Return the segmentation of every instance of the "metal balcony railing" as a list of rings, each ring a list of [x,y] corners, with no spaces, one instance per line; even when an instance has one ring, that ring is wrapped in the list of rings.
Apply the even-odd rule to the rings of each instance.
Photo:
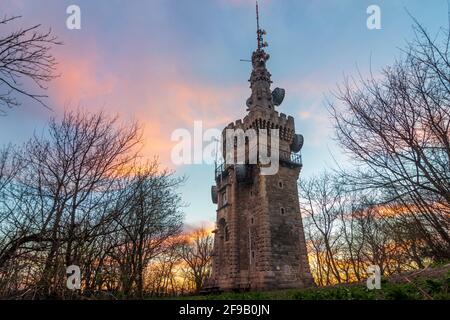
[[[225,163],[217,164],[216,162],[215,169],[215,179],[217,179],[222,175],[225,170]]]
[[[293,165],[300,166],[302,166],[302,157],[300,153],[295,153],[280,151],[280,161],[283,161]]]
[[[279,154],[279,160],[290,165],[302,167],[302,155],[299,153],[294,153],[282,151],[280,151]],[[225,174],[226,164],[224,163],[217,163],[215,167],[215,178],[217,179],[222,176],[221,175]]]

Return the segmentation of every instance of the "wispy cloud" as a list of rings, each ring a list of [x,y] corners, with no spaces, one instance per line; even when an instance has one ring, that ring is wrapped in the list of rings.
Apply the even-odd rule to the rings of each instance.
[[[52,98],[55,111],[61,113],[68,108],[75,108],[82,106],[92,111],[103,109],[114,114],[119,114],[122,118],[139,121],[143,125],[145,141],[144,155],[150,157],[158,155],[163,164],[171,166],[170,155],[173,144],[170,140],[172,131],[178,128],[192,129],[194,121],[202,120],[204,128],[220,128],[240,115],[243,110],[242,106],[247,89],[237,85],[225,86],[213,85],[202,82],[193,75],[187,75],[182,73],[175,63],[171,69],[157,67],[164,64],[163,57],[137,57],[142,61],[138,68],[131,66],[128,57],[114,61],[114,69],[107,62],[107,57],[93,45],[84,47],[88,54],[82,55],[74,55],[69,52],[61,53],[59,73],[62,75],[51,85]],[[182,61],[180,57],[174,57],[171,61]]]

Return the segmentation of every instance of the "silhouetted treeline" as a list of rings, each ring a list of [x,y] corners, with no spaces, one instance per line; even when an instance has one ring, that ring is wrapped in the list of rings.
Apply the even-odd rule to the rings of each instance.
[[[20,298],[74,297],[75,293],[68,291],[66,285],[67,278],[66,266],[77,265],[81,270],[81,294],[88,295],[106,292],[113,297],[142,297],[147,294],[174,294],[180,291],[188,292],[201,285],[206,271],[198,270],[196,262],[208,270],[209,250],[201,263],[195,260],[198,246],[187,238],[181,236],[183,222],[182,203],[177,188],[184,179],[175,177],[172,173],[159,167],[155,160],[141,165],[138,151],[141,143],[141,134],[137,125],[121,126],[117,120],[102,113],[90,114],[79,112],[67,112],[61,121],[52,120],[43,136],[35,136],[22,147],[7,146],[0,153],[0,296]],[[173,264],[185,261],[187,265],[182,267],[186,280],[183,289],[178,282],[170,290],[160,282],[181,274],[168,275],[173,270],[164,267],[162,278],[157,279],[150,270],[166,264],[169,259]],[[206,233],[194,239],[211,243],[210,237]],[[191,280],[188,274],[192,268],[194,273]]]

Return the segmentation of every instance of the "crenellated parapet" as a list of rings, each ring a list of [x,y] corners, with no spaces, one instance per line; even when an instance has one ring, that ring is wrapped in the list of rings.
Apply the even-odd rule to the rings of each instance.
[[[272,111],[268,112],[263,110],[256,110],[251,112],[243,118],[229,124],[224,128],[223,137],[225,137],[226,129],[237,130],[239,129],[245,132],[250,129],[254,130],[258,133],[262,130],[268,130],[272,129],[279,130],[279,135],[280,141],[289,146],[293,143],[295,136],[295,127],[294,118],[283,113],[280,113],[276,111]],[[284,151],[290,151],[289,149]]]

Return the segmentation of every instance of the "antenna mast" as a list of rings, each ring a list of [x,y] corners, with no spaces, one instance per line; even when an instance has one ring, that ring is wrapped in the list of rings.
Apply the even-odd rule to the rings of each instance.
[[[264,42],[263,36],[266,35],[266,31],[261,29],[260,27],[259,20],[259,5],[257,0],[256,2],[256,9],[257,27],[257,34],[258,50],[260,50],[263,48],[268,46],[267,42]]]

